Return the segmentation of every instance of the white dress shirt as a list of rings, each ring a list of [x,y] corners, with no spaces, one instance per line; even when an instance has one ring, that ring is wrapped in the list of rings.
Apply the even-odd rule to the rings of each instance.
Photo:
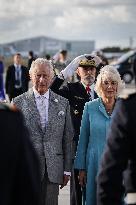
[[[36,105],[40,115],[40,120],[43,131],[45,129],[48,121],[48,116],[49,100],[49,89],[45,94],[41,95],[39,94],[37,90],[33,87],[34,97],[35,97]],[[68,172],[64,171],[64,174],[70,176],[71,176],[71,172]]]
[[[41,95],[39,94],[37,90],[33,87],[34,96],[35,96],[36,105],[40,115],[40,120],[43,131],[44,130],[48,121],[48,115],[49,99],[49,89],[45,94]]]
[[[22,80],[21,82],[22,74],[21,65],[14,64],[15,68],[15,80],[19,81],[19,85],[15,85],[16,88],[21,88],[22,86]],[[18,75],[17,73],[18,71]]]

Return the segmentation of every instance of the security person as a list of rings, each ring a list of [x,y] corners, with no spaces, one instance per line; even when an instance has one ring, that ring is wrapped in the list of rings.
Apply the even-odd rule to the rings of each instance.
[[[27,91],[28,90],[29,78],[29,74],[28,69],[24,66],[22,64],[22,57],[20,53],[16,53],[13,58],[13,64],[9,66],[6,73],[5,84],[5,89],[10,101],[17,96],[18,96]]]
[[[39,163],[31,142],[30,142],[28,133],[24,125],[21,113],[13,106],[9,106],[4,103],[0,103],[0,133],[1,131],[0,138],[0,162],[1,166],[0,171],[0,205],[39,205],[40,176],[39,169]]]
[[[136,93],[130,95],[125,99],[120,99],[117,103],[111,125],[110,130],[108,137],[107,146],[102,160],[100,172],[98,178],[97,201],[97,205],[115,205],[122,204],[122,198],[123,188],[122,184],[124,183],[125,189],[126,195],[127,193],[126,200],[127,204],[131,204],[136,205],[136,114],[135,116],[136,110]],[[122,173],[125,171],[125,174]]]
[[[96,98],[97,98],[97,94],[94,91],[94,84],[97,71],[101,64],[101,60],[98,56],[92,55],[85,55],[87,54],[76,57],[64,70],[63,69],[60,73],[54,80],[52,84],[51,89],[58,94],[68,99],[70,104],[71,113],[74,129],[74,142],[75,146],[74,157],[75,155],[77,146],[80,132],[80,127],[82,115],[85,103]],[[79,185],[78,178],[78,170],[74,170],[73,175],[72,173],[71,179],[70,204],[73,205],[81,205],[82,203],[82,197],[81,186]],[[74,75],[75,71],[79,77],[80,81],[72,83],[68,83],[64,86],[62,86],[62,85],[65,80],[65,79],[69,78]]]

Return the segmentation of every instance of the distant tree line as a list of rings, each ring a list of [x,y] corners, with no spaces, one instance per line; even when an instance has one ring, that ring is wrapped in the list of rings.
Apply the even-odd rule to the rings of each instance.
[[[114,47],[106,47],[102,49],[100,49],[104,52],[126,52],[132,49],[128,48],[130,47],[126,48]]]

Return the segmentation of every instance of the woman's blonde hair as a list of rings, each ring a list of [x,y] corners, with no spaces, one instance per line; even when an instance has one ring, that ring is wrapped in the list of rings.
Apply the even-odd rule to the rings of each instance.
[[[125,85],[121,79],[119,72],[118,73],[117,69],[110,65],[107,65],[105,66],[101,69],[96,81],[95,88],[94,88],[99,97],[103,96],[102,95],[102,81],[106,79],[109,79],[117,82],[117,93],[116,97],[118,97],[125,86]]]

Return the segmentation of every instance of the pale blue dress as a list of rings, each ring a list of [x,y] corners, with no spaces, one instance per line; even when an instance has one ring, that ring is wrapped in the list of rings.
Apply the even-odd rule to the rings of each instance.
[[[100,162],[101,158],[105,145],[106,141],[106,137],[110,122],[111,118],[107,113],[103,104],[101,98],[97,98],[97,99],[86,103],[85,106],[82,118],[80,133],[79,143],[77,148],[77,152],[75,162],[75,168],[81,170],[79,169],[83,169],[86,170],[87,174],[86,195],[86,205],[96,205],[96,180],[98,172]]]

